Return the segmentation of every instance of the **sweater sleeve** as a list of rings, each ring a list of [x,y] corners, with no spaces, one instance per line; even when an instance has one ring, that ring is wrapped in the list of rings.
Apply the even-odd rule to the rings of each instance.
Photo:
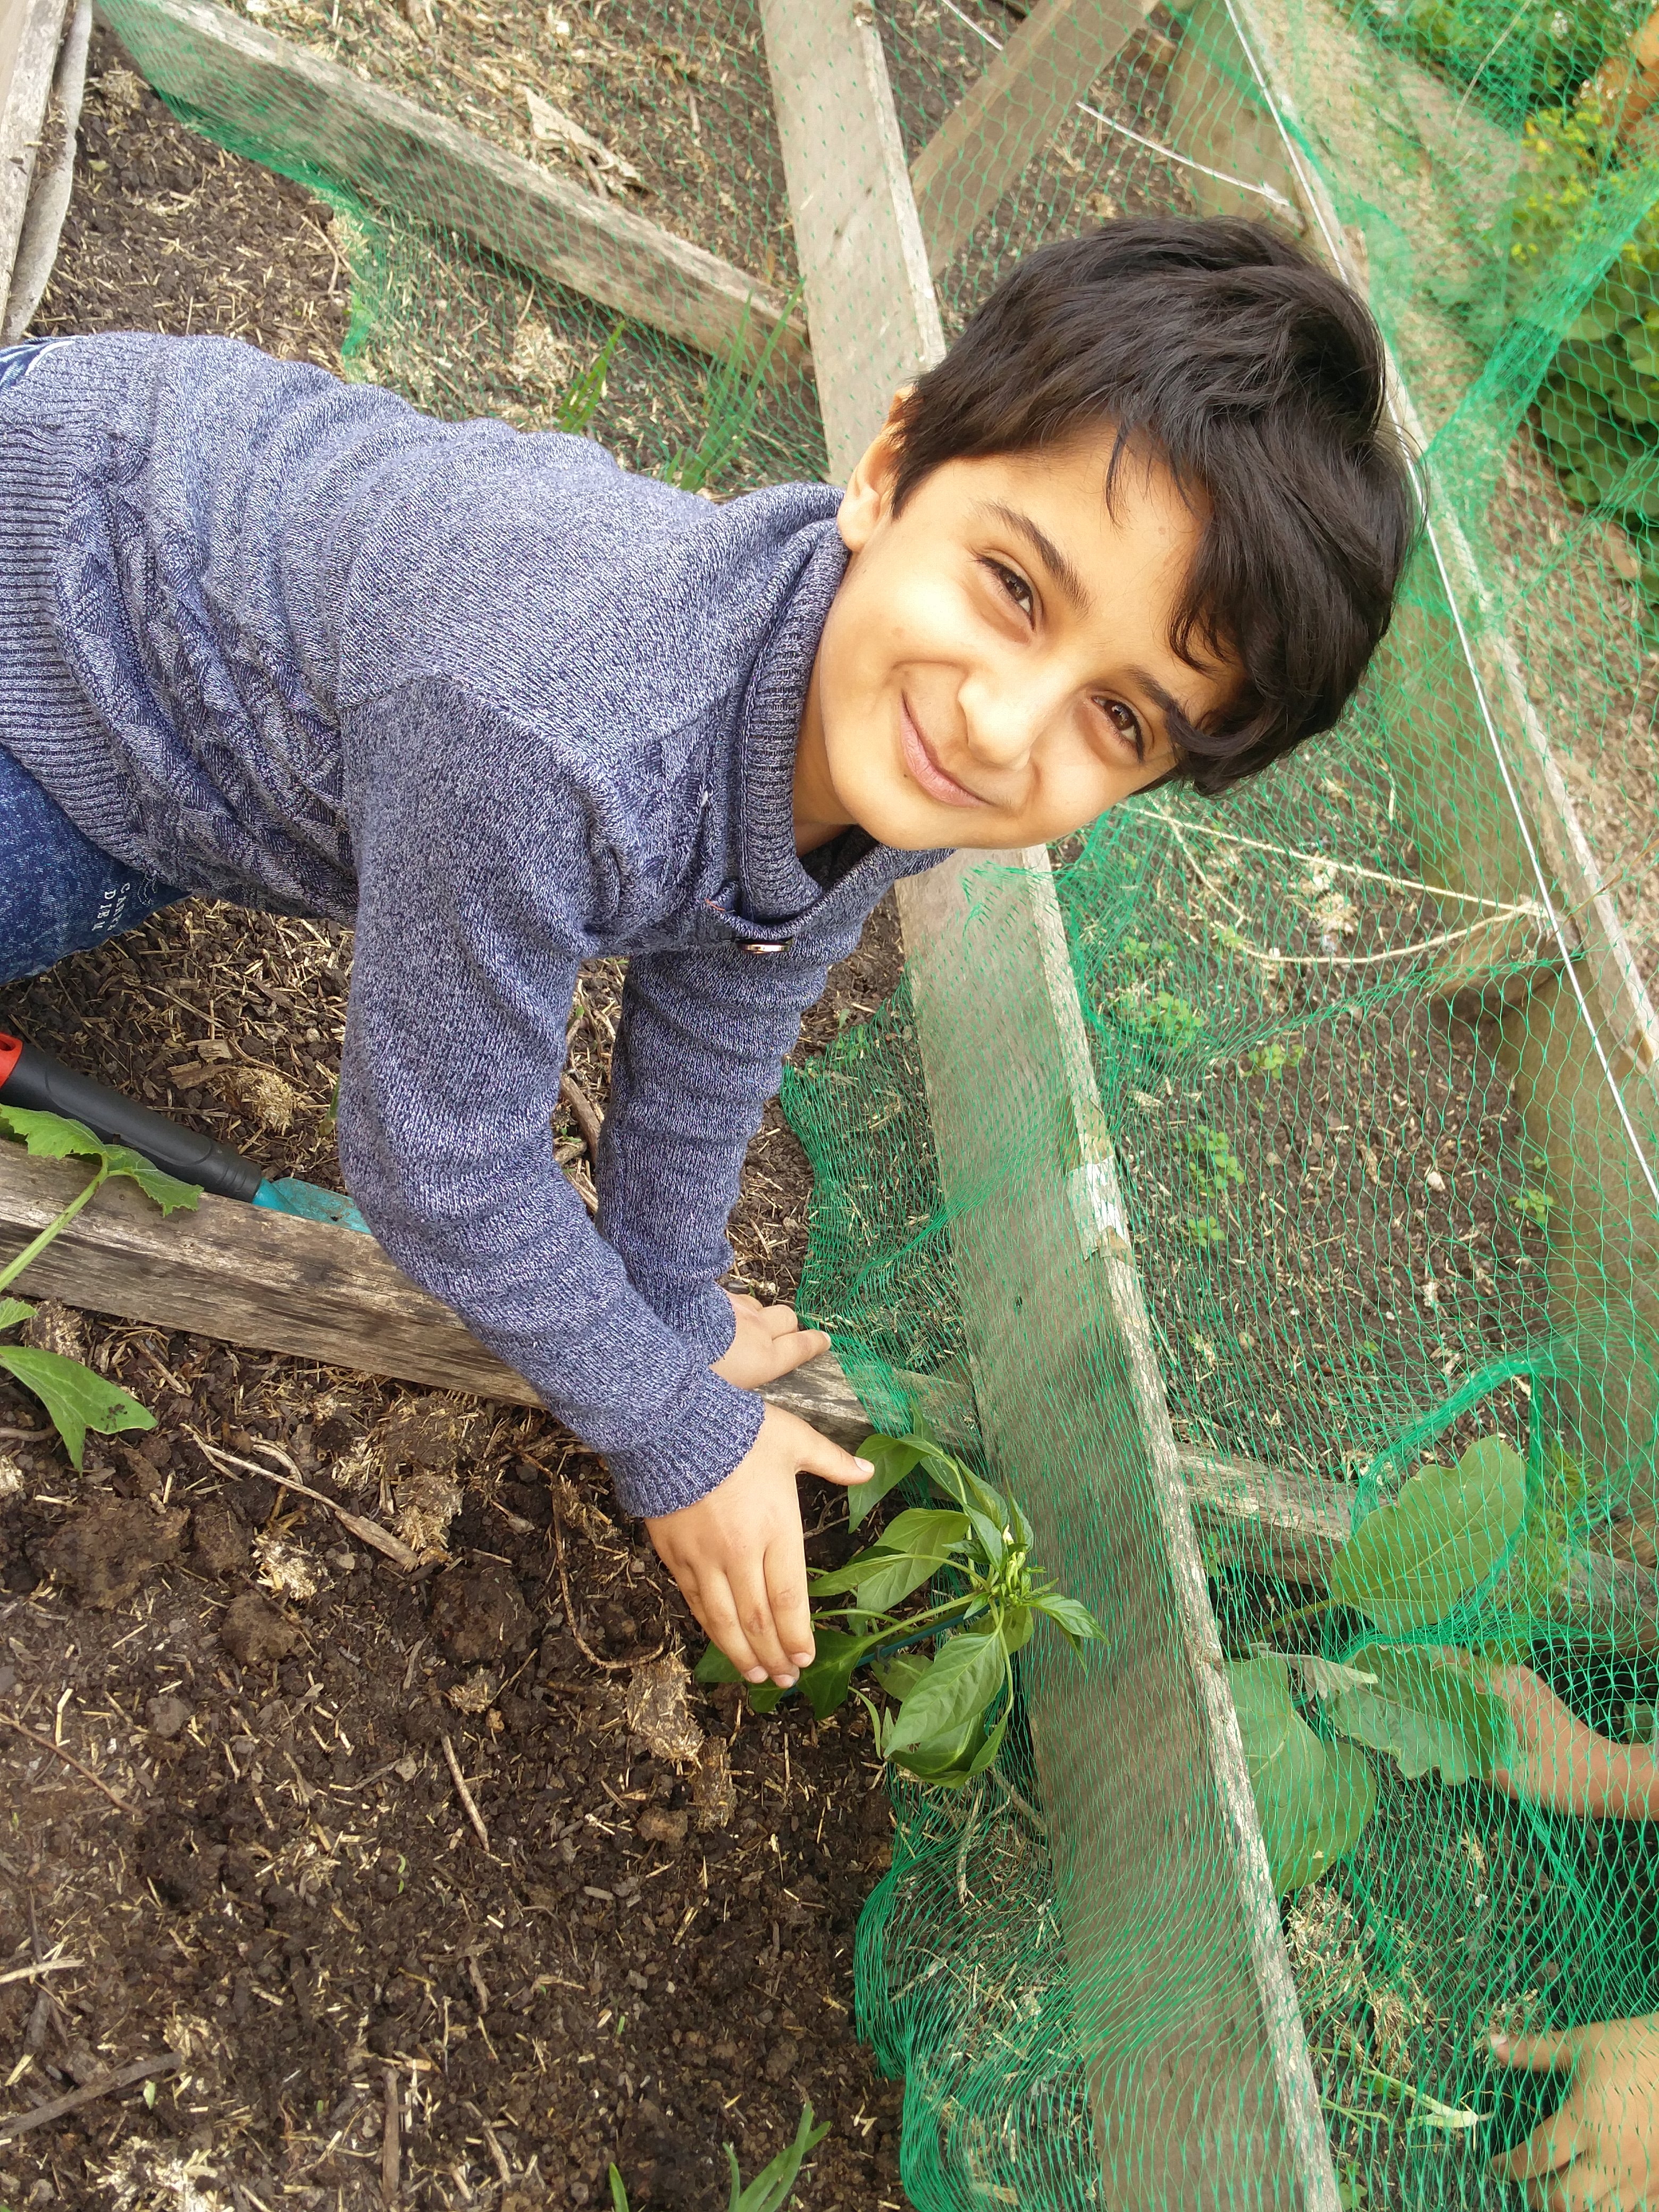
[[[592,1224],[553,1157],[550,1122],[564,1058],[564,1030],[582,943],[580,902],[592,893],[592,844],[576,792],[550,792],[536,809],[514,802],[529,770],[514,757],[514,732],[452,693],[444,700],[404,693],[378,703],[356,750],[367,764],[357,814],[360,898],[337,1124],[342,1167],[370,1228],[401,1269],[459,1313],[489,1347],[530,1381],[550,1408],[607,1458],[623,1504],[646,1516],[694,1504],[731,1472],[759,1433],[762,1403],[708,1372],[708,1353],[653,1310]]]
[[[737,943],[635,957],[629,963],[600,1152],[601,1224],[607,1241],[622,1258],[635,1285],[661,1318],[714,1360],[727,1348],[732,1334],[732,1310],[718,1282],[732,1261],[725,1225],[736,1199],[748,1145],[778,1084],[783,1057],[797,1038],[802,1013],[823,991],[829,960],[822,945],[757,955]]]

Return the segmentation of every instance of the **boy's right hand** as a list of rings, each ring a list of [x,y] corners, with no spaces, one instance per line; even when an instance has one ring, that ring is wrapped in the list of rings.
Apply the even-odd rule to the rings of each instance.
[[[796,1474],[801,1470],[848,1486],[868,1480],[874,1468],[841,1449],[793,1414],[768,1405],[759,1435],[748,1454],[716,1488],[692,1506],[646,1522],[652,1541],[706,1632],[747,1680],[791,1686],[814,1656]]]

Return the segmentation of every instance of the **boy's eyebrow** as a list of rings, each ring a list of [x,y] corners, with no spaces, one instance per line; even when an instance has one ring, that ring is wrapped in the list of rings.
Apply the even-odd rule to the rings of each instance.
[[[1033,519],[1001,501],[982,502],[981,512],[995,518],[1024,538],[1040,558],[1076,613],[1087,613],[1091,604],[1090,595],[1077,567]]]

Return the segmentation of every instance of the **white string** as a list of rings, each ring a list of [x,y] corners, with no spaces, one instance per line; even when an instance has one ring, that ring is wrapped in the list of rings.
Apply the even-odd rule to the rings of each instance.
[[[1253,184],[1201,163],[1167,146],[1140,135],[1119,121],[1080,100],[1075,103],[1077,111],[1172,163],[1262,198],[1293,216],[1297,213],[1291,202],[1265,181]],[[965,26],[1000,53],[1004,43],[964,13],[952,0],[942,0],[942,4]]]

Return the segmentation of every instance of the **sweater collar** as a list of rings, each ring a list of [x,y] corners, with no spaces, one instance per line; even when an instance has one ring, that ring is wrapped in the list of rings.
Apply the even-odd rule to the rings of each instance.
[[[741,783],[738,856],[743,908],[750,919],[763,925],[805,921],[813,910],[872,906],[888,884],[942,860],[946,851],[908,852],[876,844],[854,866],[825,889],[808,873],[795,849],[793,806],[794,769],[799,726],[817,647],[848,557],[833,519],[811,526],[802,535],[811,546],[794,586],[757,660],[744,702],[740,737]]]

